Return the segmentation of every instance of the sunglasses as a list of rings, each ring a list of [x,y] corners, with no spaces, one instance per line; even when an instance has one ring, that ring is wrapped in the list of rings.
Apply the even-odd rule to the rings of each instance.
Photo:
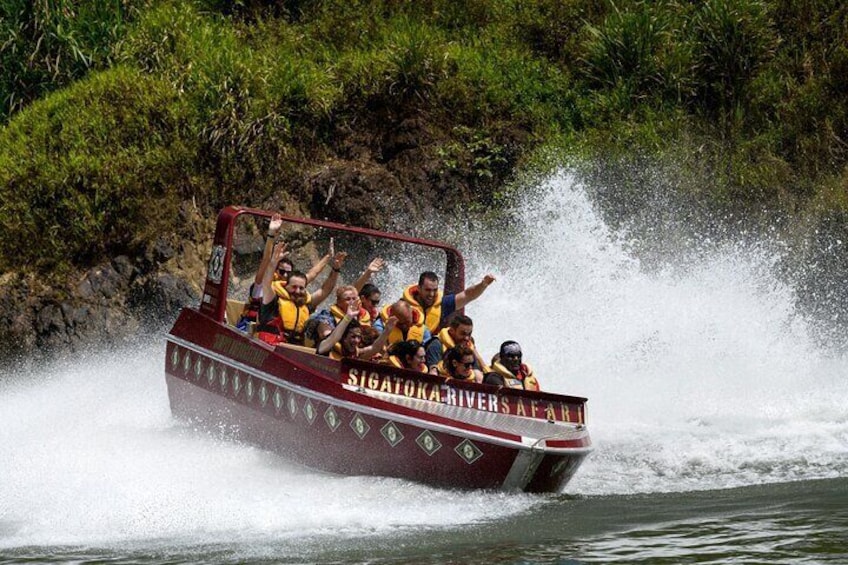
[[[474,366],[474,361],[470,361],[472,362],[459,362],[459,365],[463,366],[466,368],[470,368]]]

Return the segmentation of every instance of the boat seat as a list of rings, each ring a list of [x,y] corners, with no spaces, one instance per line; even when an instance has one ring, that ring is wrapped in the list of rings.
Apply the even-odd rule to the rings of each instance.
[[[245,306],[245,302],[228,298],[225,311],[226,321],[229,325],[234,327],[238,323]]]

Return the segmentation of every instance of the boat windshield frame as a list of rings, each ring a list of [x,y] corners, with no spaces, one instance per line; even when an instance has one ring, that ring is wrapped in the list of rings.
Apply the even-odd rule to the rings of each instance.
[[[219,213],[211,252],[207,267],[207,271],[199,311],[220,323],[224,323],[234,248],[233,243],[236,221],[241,215],[248,215],[258,218],[271,218],[274,212],[255,208],[236,206],[228,206]],[[284,222],[350,233],[363,236],[396,241],[442,250],[446,256],[446,264],[443,288],[445,294],[458,293],[464,289],[465,281],[465,263],[462,254],[454,247],[443,242],[372,229],[347,225],[328,221],[280,214]]]

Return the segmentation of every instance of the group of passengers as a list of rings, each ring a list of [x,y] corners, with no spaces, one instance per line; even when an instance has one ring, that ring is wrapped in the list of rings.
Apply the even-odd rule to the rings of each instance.
[[[270,221],[263,256],[246,305],[237,326],[244,331],[253,330],[257,338],[274,345],[286,343],[316,348],[317,353],[338,360],[348,357],[392,364],[396,367],[458,380],[479,382],[528,390],[539,390],[539,384],[530,366],[522,362],[521,348],[516,341],[505,341],[488,365],[475,348],[473,337],[473,320],[457,311],[482,295],[495,278],[488,274],[479,282],[455,294],[445,294],[439,288],[439,277],[430,270],[421,274],[417,283],[407,286],[399,300],[379,308],[382,293],[369,279],[386,265],[381,258],[373,259],[353,285],[342,285],[336,289],[336,300],[328,309],[316,310],[335,288],[347,254],[333,251],[332,238],[329,252],[306,273],[294,269],[285,243],[274,243],[283,219],[275,214]],[[330,264],[331,271],[318,290],[310,294],[306,288]]]

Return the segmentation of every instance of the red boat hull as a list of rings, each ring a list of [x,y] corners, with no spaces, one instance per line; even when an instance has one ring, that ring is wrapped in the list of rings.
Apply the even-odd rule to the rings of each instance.
[[[218,324],[192,309],[185,309],[177,321],[169,338],[166,357],[166,376],[172,413],[212,430],[229,430],[236,438],[267,449],[312,468],[347,475],[373,475],[397,477],[439,486],[459,488],[502,488],[541,492],[557,492],[567,483],[589,451],[589,433],[579,434],[558,450],[533,450],[522,444],[522,437],[433,414],[426,414],[379,399],[364,396],[338,380],[325,377],[326,372],[338,372],[339,362],[297,351],[280,352],[225,325]]]

